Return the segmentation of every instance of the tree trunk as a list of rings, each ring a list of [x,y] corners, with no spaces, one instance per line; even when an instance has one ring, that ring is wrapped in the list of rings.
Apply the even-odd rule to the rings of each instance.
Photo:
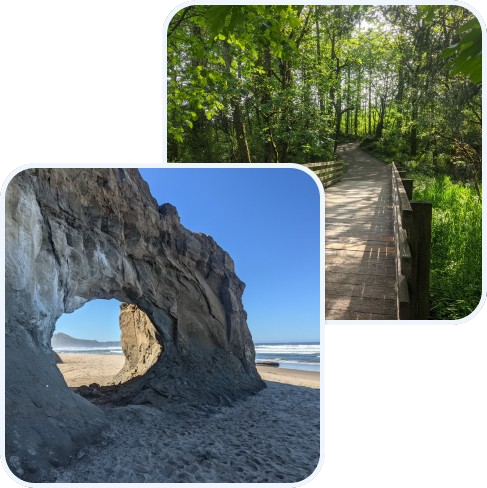
[[[315,5],[314,9],[315,15],[316,37],[316,45],[317,63],[320,74],[318,77],[318,96],[320,113],[323,117],[325,109],[322,85],[321,81],[322,81],[321,71],[322,67],[321,44],[320,25],[318,17],[318,11],[319,7]]]
[[[238,160],[235,162],[242,163],[251,163],[251,159],[246,136],[245,126],[243,120],[240,104],[234,100],[233,107],[233,121],[235,129],[237,141],[237,156]]]
[[[417,155],[418,149],[418,133],[417,129],[418,119],[418,103],[416,99],[417,98],[413,98],[412,103],[411,119],[410,142],[410,155],[413,157]]]
[[[354,114],[354,136],[357,137],[358,135],[359,109],[360,105],[361,87],[361,82],[362,72],[360,68],[359,67],[358,76],[357,86]]]
[[[372,102],[371,104],[372,84],[371,73],[369,70],[368,90],[368,129],[367,133],[372,135],[372,125],[371,121],[372,113]]]
[[[278,159],[278,152],[273,137],[273,126],[271,113],[262,111],[265,123],[265,138],[266,136],[264,151],[264,163],[275,163]],[[263,50],[262,65],[265,71],[266,75],[265,74],[266,80],[262,87],[261,106],[268,109],[271,104],[271,94],[269,88],[272,76],[272,62],[270,49],[270,45],[266,44]]]
[[[330,100],[334,109],[335,123],[334,146],[334,152],[336,152],[341,131],[342,105],[341,97],[340,93],[337,97],[336,92],[340,90],[341,80],[340,73],[341,75],[341,67],[339,59],[336,54],[336,34],[334,29],[331,38],[331,59],[335,62],[334,79],[330,89]]]
[[[346,106],[347,110],[346,117],[345,132],[348,137],[350,135],[351,119],[351,89],[350,85],[351,71],[350,65],[348,65],[347,68],[347,83]]]
[[[341,136],[341,127],[343,111],[341,109],[341,99],[338,99],[336,103],[336,117],[335,134],[334,151],[336,152],[338,145],[339,140]]]
[[[292,108],[291,104],[285,103],[282,112],[281,121],[281,125],[283,132],[282,142],[280,146],[280,163],[288,163],[288,154],[290,145],[289,141],[290,137],[291,128],[289,124],[290,112]],[[292,75],[291,64],[289,61],[281,60],[280,63],[281,87],[285,99],[288,95],[289,89],[292,83]]]
[[[233,125],[236,137],[236,147],[232,147],[232,160],[239,163],[251,163],[250,152],[248,146],[245,127],[242,112],[240,105],[240,101],[235,97],[231,97],[230,103],[229,103],[232,109]],[[230,47],[227,43],[223,43],[223,57],[225,61],[225,67],[227,76],[230,77],[230,68],[232,59],[231,58]]]
[[[380,104],[379,119],[376,128],[375,133],[375,137],[373,137],[377,140],[381,138],[382,136],[384,126],[385,110],[386,104],[386,100],[384,96],[380,96]]]

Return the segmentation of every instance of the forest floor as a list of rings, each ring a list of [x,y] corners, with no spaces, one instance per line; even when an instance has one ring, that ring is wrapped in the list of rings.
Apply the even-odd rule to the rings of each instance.
[[[340,146],[339,154],[346,163],[346,172],[341,181],[326,190],[326,214],[325,241],[326,263],[326,300],[325,319],[330,320],[378,320],[389,319],[396,320],[395,257],[391,192],[391,170],[389,166],[358,148],[358,144],[351,143]]]

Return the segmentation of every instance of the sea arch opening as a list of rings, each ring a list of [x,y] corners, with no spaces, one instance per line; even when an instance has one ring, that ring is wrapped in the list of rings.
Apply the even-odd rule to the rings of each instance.
[[[113,299],[93,299],[71,313],[64,313],[55,323],[51,344],[54,359],[68,386],[76,392],[88,397],[99,394],[106,387],[115,387],[144,374],[155,365],[164,350],[162,338],[147,314],[134,304]]]

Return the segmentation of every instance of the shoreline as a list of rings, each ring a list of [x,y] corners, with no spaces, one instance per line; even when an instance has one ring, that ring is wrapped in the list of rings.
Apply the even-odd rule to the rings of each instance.
[[[64,377],[69,387],[76,387],[96,383],[102,386],[106,385],[124,365],[125,359],[125,355],[82,353],[58,353],[63,362],[57,365]],[[320,389],[320,373],[318,372],[281,368],[272,366],[256,365],[258,372],[263,380],[273,382],[316,389]]]

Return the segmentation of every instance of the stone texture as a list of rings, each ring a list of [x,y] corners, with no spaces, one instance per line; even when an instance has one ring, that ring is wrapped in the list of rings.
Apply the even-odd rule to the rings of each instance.
[[[157,361],[163,351],[163,347],[156,328],[152,323],[147,315],[135,305],[124,303],[120,307],[120,312],[119,323],[121,331],[121,336],[122,348],[126,359],[123,368],[112,380],[110,384],[119,384],[130,380],[138,376],[144,375]]]
[[[56,364],[61,364],[63,362],[59,355],[54,351],[52,351],[52,357],[53,359]]]
[[[137,170],[121,169],[29,169],[15,176],[6,190],[6,283],[6,459],[15,475],[26,481],[46,481],[49,466],[66,464],[80,447],[96,440],[105,423],[104,411],[68,389],[52,358],[50,344],[56,321],[63,313],[73,312],[91,299],[115,299],[137,306],[149,319],[145,335],[158,341],[163,351],[143,376],[137,376],[116,388],[113,402],[164,406],[165,402],[184,404],[225,404],[265,386],[254,367],[255,353],[242,304],[243,282],[236,276],[232,259],[209,236],[192,232],[182,226],[175,208],[171,204],[158,205]],[[153,343],[130,353],[152,358]]]

